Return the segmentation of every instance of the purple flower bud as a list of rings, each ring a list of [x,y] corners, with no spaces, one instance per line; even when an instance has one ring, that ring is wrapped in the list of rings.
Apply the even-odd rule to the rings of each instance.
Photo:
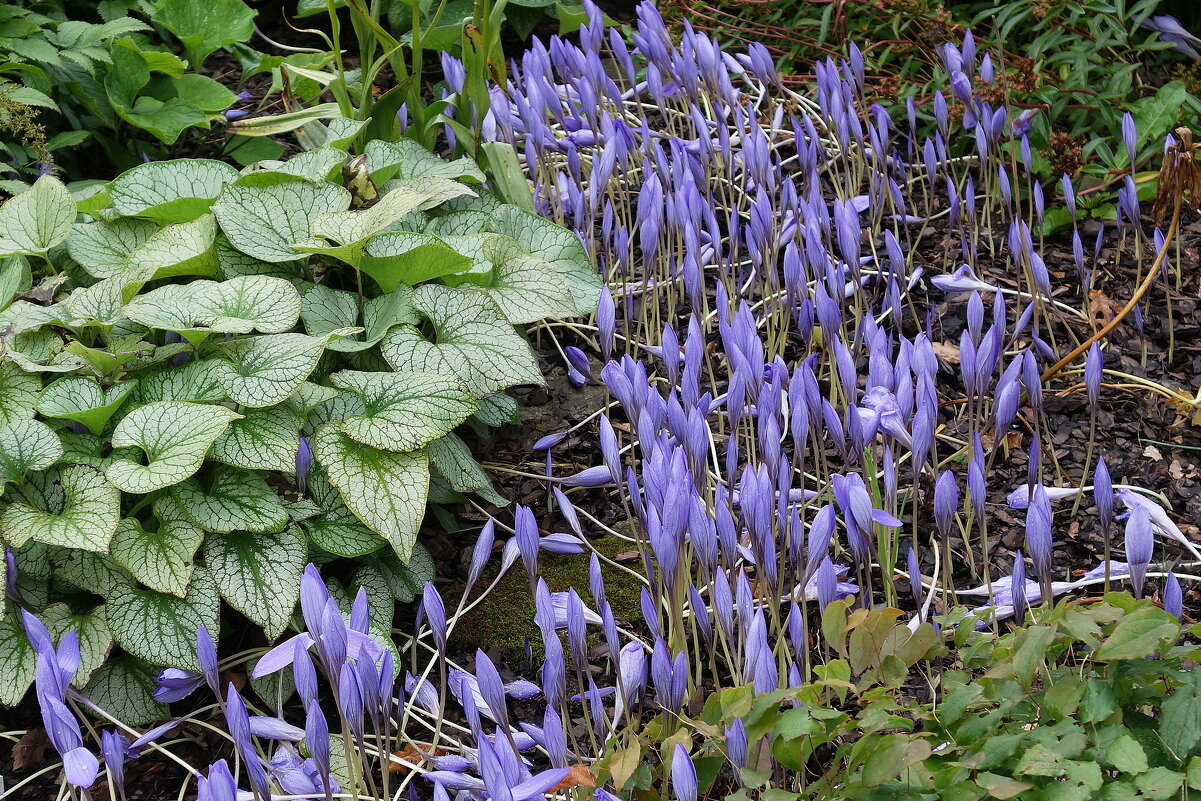
[[[1017,550],[1009,586],[1011,601],[1014,611],[1014,618],[1020,622],[1024,620],[1028,605],[1026,593],[1026,584],[1023,551]]]
[[[117,791],[119,797],[125,799],[125,761],[129,753],[128,740],[115,730],[108,729],[101,732],[101,751],[111,784]]]
[[[1051,582],[1052,528],[1052,512],[1049,498],[1045,486],[1040,482],[1034,486],[1033,495],[1027,512],[1025,525],[1027,546],[1030,551],[1035,573],[1044,584]]]
[[[230,122],[245,118],[249,115],[248,111],[240,109],[228,109],[222,112],[223,116]]]
[[[1142,598],[1146,570],[1153,556],[1154,544],[1154,537],[1150,515],[1144,506],[1133,506],[1125,524],[1125,540],[1126,560],[1130,567],[1131,582],[1135,597]]]
[[[304,436],[300,436],[299,441],[299,445],[295,461],[295,467],[297,487],[301,495],[305,495],[307,488],[307,478],[311,468],[312,462],[312,453],[308,439]]]
[[[473,548],[472,557],[465,589],[464,596],[468,595],[481,574],[483,569],[491,555],[495,539],[495,521],[490,517],[482,528],[477,538],[477,542]]]
[[[428,582],[424,584],[421,607],[436,644],[439,655],[445,658],[447,643],[447,622],[444,604],[439,594],[432,583]]]
[[[570,487],[585,487],[592,488],[604,486],[613,482],[612,476],[609,469],[606,465],[601,465],[582,470],[573,476],[561,479],[562,485]]]
[[[672,787],[675,797],[679,801],[697,801],[698,793],[698,781],[695,767],[687,751],[681,743],[675,743],[671,764],[671,779]]]
[[[225,760],[221,759],[209,766],[208,777],[197,776],[198,801],[234,801],[238,796],[239,792],[233,777]]]
[[[324,791],[327,795],[331,792],[330,777],[330,739],[327,721],[318,703],[314,700],[306,709],[305,741],[308,751],[316,766]]]
[[[746,730],[742,718],[735,718],[731,724],[724,729],[726,753],[729,760],[735,767],[742,768],[746,765],[748,753],[748,742]]]
[[[1113,519],[1113,509],[1114,495],[1110,475],[1104,457],[1099,457],[1093,475],[1093,493],[1102,532],[1107,534]]]
[[[597,310],[597,324],[602,355],[605,362],[611,361],[615,342],[615,331],[616,327],[615,314],[615,307],[611,291],[606,287],[601,289]]]
[[[564,349],[565,356],[570,366],[584,376],[592,378],[591,367],[587,355],[577,347],[573,346],[566,346]]]
[[[936,525],[943,540],[949,538],[954,522],[955,515],[958,510],[959,504],[958,483],[952,471],[948,470],[942,473],[936,482],[934,500],[934,510]]]
[[[1128,163],[1132,171],[1135,169],[1137,140],[1137,131],[1134,119],[1130,112],[1126,112],[1123,116],[1121,127],[1123,141],[1128,158]]]
[[[201,624],[197,629],[196,640],[197,657],[205,680],[214,694],[220,696],[217,652],[215,645],[206,628]]]
[[[317,698],[318,687],[316,671],[308,651],[307,644],[298,638],[295,644],[295,651],[292,664],[295,687],[306,709]]]
[[[1103,370],[1103,358],[1099,343],[1094,341],[1087,352],[1084,374],[1084,380],[1090,407],[1095,411],[1098,407],[1100,387]]]
[[[540,540],[537,523],[531,510],[525,506],[519,504],[516,508],[514,525],[515,537],[530,582],[534,583],[537,579],[537,571],[539,544]]]
[[[823,612],[829,603],[837,599],[838,593],[838,578],[833,564],[829,557],[825,555],[816,573],[816,584],[819,607]]]
[[[1183,620],[1183,603],[1182,588],[1174,572],[1169,571],[1165,583],[1162,596],[1163,608],[1179,620]]]

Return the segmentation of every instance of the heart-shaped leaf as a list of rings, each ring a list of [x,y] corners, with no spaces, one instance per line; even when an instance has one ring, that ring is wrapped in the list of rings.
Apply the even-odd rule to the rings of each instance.
[[[355,557],[374,552],[384,545],[385,541],[378,533],[364,525],[339,501],[339,507],[304,521],[302,526],[312,543],[326,552],[345,557]]]
[[[293,599],[299,596],[300,577],[307,559],[307,542],[298,529],[290,528],[278,533],[271,534],[238,532],[208,536],[204,547],[205,561],[212,573],[221,594],[229,604],[263,627],[267,639],[274,639],[282,633],[291,616]]]
[[[589,258],[578,236],[573,232],[537,215],[510,205],[503,205],[493,213],[492,231],[509,237],[516,241],[522,250],[552,265],[570,289],[579,312],[588,315],[596,310],[602,284],[599,273]]]
[[[486,290],[513,324],[534,322],[546,318],[558,319],[579,316],[571,289],[551,264],[524,251],[516,241],[504,236],[489,236],[484,239],[481,250],[492,266],[492,279]]]
[[[393,453],[362,445],[341,433],[337,424],[328,424],[313,436],[312,444],[315,455],[325,469],[330,481],[339,491],[347,506],[363,523],[383,536],[402,559],[407,559],[412,551],[424,513],[429,479],[425,452]]]
[[[380,183],[394,178],[405,179],[424,177],[437,177],[447,179],[464,179],[477,183],[484,182],[484,175],[477,165],[469,159],[463,158],[448,162],[435,155],[417,142],[402,139],[395,142],[375,140],[368,143],[365,150],[368,168],[375,180]]]
[[[368,242],[359,267],[386,292],[390,292],[402,284],[414,285],[469,269],[473,263],[471,258],[454,249],[446,242],[430,234],[407,232],[386,232],[371,238]]]
[[[143,217],[165,224],[191,221],[208,212],[224,185],[238,179],[239,173],[235,168],[225,163],[206,159],[175,159],[177,160],[151,161],[131,168],[109,183],[107,188],[113,209],[123,217]]]
[[[543,385],[543,380],[530,347],[503,315],[493,300],[479,290],[426,284],[414,291],[413,306],[432,323],[436,333],[436,342],[430,343],[415,326],[403,325],[393,328],[381,343],[381,353],[396,371],[436,373],[459,376],[471,392],[478,397],[518,384]]]
[[[45,469],[56,463],[63,454],[63,447],[57,434],[49,426],[39,421],[26,419],[16,421],[0,429],[0,487],[9,482],[20,482],[26,473]]]
[[[215,248],[216,222],[212,214],[205,214],[195,220],[168,226],[153,235],[129,255],[129,268],[153,268],[153,278],[195,275],[202,276],[213,276],[219,271]]]
[[[291,329],[299,318],[301,303],[299,294],[289,281],[279,278],[264,276],[244,276],[219,282],[198,280],[187,284],[169,284],[133,299],[124,309],[126,316],[151,328],[178,332],[217,333],[248,333],[256,330],[262,333],[280,333]]]
[[[185,596],[193,570],[193,558],[204,538],[204,531],[189,519],[175,500],[169,497],[163,497],[156,501],[153,508],[158,527],[148,532],[138,520],[128,519],[121,520],[110,544],[110,554],[113,560],[125,568],[139,581],[157,591],[181,597]]]
[[[146,404],[134,409],[117,424],[111,439],[114,448],[137,447],[145,453],[148,460],[146,466],[129,461],[116,461],[105,471],[109,480],[123,491],[134,493],[148,493],[183,481],[199,469],[209,448],[231,422],[241,416],[231,410],[220,406],[172,401],[165,401]]]
[[[242,419],[232,421],[226,430],[210,449],[210,457],[227,464],[253,470],[293,471],[299,444],[300,416],[285,404],[259,409],[247,409]]]
[[[36,665],[36,656],[17,615],[9,614],[6,619],[0,621],[0,705],[7,707],[17,706],[34,680]]]
[[[271,406],[284,401],[305,381],[315,368],[329,340],[337,337],[355,333],[356,329],[334,330],[317,338],[300,334],[281,334],[248,338],[232,342],[225,348],[232,361],[225,362],[221,374],[221,381],[229,397],[238,403],[254,408]]]
[[[21,502],[12,502],[0,517],[0,527],[5,533],[10,545],[17,547],[29,540],[76,549],[101,552],[106,551],[120,516],[120,491],[98,471],[85,465],[77,465],[63,469],[58,479],[63,501],[60,508],[40,509]]]
[[[414,450],[447,433],[476,411],[478,405],[461,381],[451,376],[433,374],[342,371],[333,375],[330,379],[335,386],[355,392],[364,401],[365,413],[346,417],[342,425],[342,433],[359,442],[379,449],[401,452]]]
[[[17,420],[33,417],[41,389],[41,379],[37,374],[24,371],[16,364],[8,360],[0,362],[0,425],[7,425]]]
[[[108,421],[139,384],[135,378],[103,388],[99,382],[82,377],[66,376],[48,385],[42,392],[37,407],[42,416],[68,419],[85,425],[94,434],[101,433]]]
[[[415,324],[420,321],[411,304],[412,289],[402,284],[391,292],[366,301],[363,310],[363,323],[365,330],[361,338],[343,337],[330,341],[327,348],[341,352],[354,352],[368,349],[378,343],[393,326],[403,323]],[[319,336],[358,325],[357,299],[353,293],[317,285],[305,291],[302,297],[301,317],[308,333],[313,336]]]
[[[143,378],[136,397],[141,404],[160,401],[181,401],[201,403],[210,403],[224,400],[226,396],[220,377],[223,367],[219,360],[192,361],[182,366],[153,372]]]
[[[230,243],[240,251],[263,261],[272,262],[294,261],[298,255],[292,244],[310,237],[312,223],[323,215],[347,210],[350,204],[350,194],[342,187],[327,183],[319,183],[280,173],[260,173],[246,176],[225,187],[214,205],[213,211]]]
[[[159,668],[127,654],[122,654],[104,662],[83,690],[83,694],[97,706],[110,714],[127,726],[143,726],[159,722],[169,716],[169,706],[154,700],[153,693],[156,688]]]
[[[162,228],[151,220],[132,218],[120,218],[111,220],[75,225],[66,242],[69,254],[91,275],[97,278],[108,278],[128,268],[131,255]]]
[[[218,637],[220,600],[213,577],[205,569],[195,569],[186,596],[182,598],[128,585],[116,585],[109,597],[106,610],[110,628],[118,642],[125,650],[154,664],[171,666],[199,673],[200,666],[196,656],[195,641],[197,628],[203,624],[214,638]]]
[[[101,605],[84,614],[75,614],[66,603],[57,603],[46,608],[38,616],[46,626],[56,643],[69,631],[76,631],[80,655],[80,662],[72,682],[76,687],[82,687],[105,661],[113,645],[113,638],[105,616],[105,606]]]
[[[279,496],[260,475],[227,466],[218,466],[207,488],[196,479],[189,479],[172,488],[172,495],[190,519],[205,530],[225,533],[237,530],[253,532],[279,532],[288,522],[287,512]]]
[[[0,205],[0,255],[24,254],[29,255],[42,255],[66,240],[76,219],[77,209],[75,200],[63,184],[55,176],[47,175],[39,178],[31,187]]]

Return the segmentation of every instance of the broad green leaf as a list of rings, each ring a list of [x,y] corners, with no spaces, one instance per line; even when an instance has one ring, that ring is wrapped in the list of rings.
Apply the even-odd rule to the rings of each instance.
[[[43,422],[28,419],[16,421],[0,429],[0,487],[9,482],[21,482],[26,473],[45,469],[56,463],[63,454],[64,450],[57,433]]]
[[[0,518],[0,526],[11,545],[17,547],[29,540],[76,549],[101,552],[105,551],[116,528],[120,514],[120,491],[99,472],[89,466],[77,465],[62,470],[59,480],[62,494],[61,508],[39,509],[22,502],[11,503]]]
[[[190,72],[174,80],[173,87],[177,95],[209,114],[215,114],[228,108],[238,102],[237,96],[220,82],[208,76]]]
[[[296,529],[290,528],[278,533],[270,534],[239,532],[208,536],[204,549],[206,564],[211,571],[221,594],[229,604],[262,627],[268,639],[274,639],[282,633],[288,622],[296,599],[299,595],[300,577],[306,563],[307,551],[305,537]]]
[[[312,223],[324,214],[346,211],[350,203],[350,194],[342,187],[327,183],[320,183],[278,173],[262,173],[244,177],[225,187],[213,207],[213,211],[230,243],[241,252],[261,260],[271,262],[294,261],[298,255],[292,244],[310,237]]]
[[[380,572],[387,581],[394,598],[401,603],[410,603],[421,593],[425,583],[433,580],[436,572],[433,558],[429,551],[421,542],[417,542],[407,562],[403,562],[393,554],[382,555],[371,562]]]
[[[103,388],[99,382],[82,377],[66,376],[48,385],[42,392],[37,407],[42,416],[73,420],[86,426],[94,434],[101,433],[108,421],[138,385],[137,379],[131,379]]]
[[[487,293],[494,299],[510,321],[515,324],[534,322],[546,318],[554,319],[580,316],[571,289],[552,265],[523,251],[516,241],[504,236],[486,237],[482,245],[483,253],[493,266],[491,284],[486,287]]]
[[[57,644],[68,631],[76,631],[80,654],[80,664],[71,683],[82,688],[105,661],[111,649],[113,639],[106,620],[104,605],[99,606],[84,614],[75,614],[66,603],[58,603],[48,607],[38,615]]]
[[[312,543],[326,552],[345,557],[355,557],[374,552],[387,543],[378,533],[362,524],[345,506],[340,504],[338,508],[307,520],[301,524]]]
[[[344,418],[341,432],[355,441],[383,450],[402,452],[413,450],[449,432],[477,410],[478,405],[462,383],[452,376],[401,372],[390,373],[343,371],[330,376],[334,386],[354,392],[364,401],[365,413]]]
[[[260,165],[275,171],[298,176],[314,181],[330,181],[346,160],[347,154],[345,150],[332,147],[321,147],[300,153],[286,160]]]
[[[7,360],[0,360],[0,426],[9,424],[15,421],[33,417],[41,388],[41,379],[37,374],[24,371],[16,364]]]
[[[113,590],[107,602],[107,617],[114,636],[125,650],[156,665],[166,665],[199,672],[200,666],[196,658],[195,641],[197,628],[203,624],[214,638],[218,637],[220,600],[213,577],[205,569],[195,569],[185,598],[118,584]]]
[[[32,284],[32,276],[28,258],[18,256],[0,257],[0,310],[5,309],[10,306],[16,295],[31,288]]]
[[[264,276],[245,276],[218,282],[201,280],[185,284],[169,284],[133,299],[123,310],[128,317],[149,327],[183,333],[248,333],[256,330],[262,333],[281,333],[292,328],[300,315],[301,302],[299,294],[289,281],[279,278]]]
[[[425,451],[406,453],[393,453],[358,444],[342,433],[336,424],[330,424],[317,431],[312,441],[314,453],[349,509],[366,525],[382,535],[403,560],[410,557],[424,513],[429,477]]]
[[[365,148],[368,168],[377,182],[381,183],[393,178],[408,179],[423,177],[437,177],[447,179],[466,179],[476,183],[484,182],[484,174],[469,158],[462,158],[448,162],[440,158],[416,142],[406,139],[393,142],[377,140],[369,142]]]
[[[153,510],[158,525],[151,531],[145,530],[139,521],[132,519],[121,519],[108,549],[112,559],[126,569],[139,581],[156,591],[184,597],[193,571],[193,558],[204,537],[204,531],[187,518],[179,504],[170,497],[162,497],[154,503]]]
[[[478,494],[490,503],[499,506],[507,505],[507,501],[496,493],[489,478],[472,455],[470,450],[464,441],[452,432],[427,444],[427,451],[431,462],[435,468],[457,492],[473,492]]]
[[[254,408],[271,406],[286,400],[312,373],[321,357],[329,340],[356,331],[348,328],[329,332],[319,337],[313,337],[300,334],[280,334],[242,339],[231,343],[225,348],[232,361],[225,362],[221,374],[221,381],[229,397],[242,405]]]
[[[236,169],[226,163],[205,159],[177,159],[164,161],[151,161],[128,170],[109,183],[108,190],[113,209],[124,217],[144,217],[163,224],[187,222],[207,213],[224,185],[238,179],[239,175]]]
[[[9,707],[15,706],[21,701],[29,687],[33,683],[36,666],[36,656],[23,629],[20,616],[9,613],[0,623],[0,706]]]
[[[432,323],[436,333],[436,342],[428,341],[415,326],[403,325],[393,328],[381,343],[381,353],[394,370],[458,375],[474,395],[481,396],[518,384],[543,385],[543,380],[529,345],[518,335],[493,301],[480,291],[466,288],[453,288],[427,283],[413,292],[413,306]]]
[[[114,325],[121,320],[124,306],[142,287],[145,283],[156,277],[157,268],[151,267],[138,267],[125,269],[89,287],[74,290],[67,302],[67,308],[71,316],[80,320],[91,321],[104,325]]]
[[[193,0],[160,0],[153,18],[177,36],[184,45],[193,69],[200,70],[203,62],[214,51],[227,45],[248,41],[254,35],[254,18],[257,13],[240,0],[208,0],[198,3]]]
[[[300,416],[286,405],[280,405],[259,409],[246,409],[242,419],[234,420],[211,448],[209,456],[226,464],[253,470],[293,471],[299,443]]]
[[[221,277],[227,279],[250,275],[265,275],[294,281],[301,276],[303,265],[298,261],[276,262],[263,261],[237,250],[223,233],[218,233],[215,248]]]
[[[1160,735],[1167,747],[1181,760],[1196,753],[1201,742],[1201,675],[1195,670],[1181,676],[1184,681],[1161,705]]]
[[[1137,774],[1147,770],[1148,766],[1146,754],[1142,746],[1129,734],[1123,734],[1112,741],[1105,754],[1106,761],[1119,771],[1130,774]]]
[[[128,726],[143,726],[158,722],[168,717],[170,713],[168,705],[154,700],[153,693],[157,686],[158,668],[127,654],[107,659],[82,691],[87,698]]]
[[[509,395],[502,392],[489,395],[479,400],[480,409],[473,418],[490,427],[497,427],[507,424],[520,424],[520,419],[518,415],[518,407],[516,399]]]
[[[189,518],[205,530],[226,533],[237,530],[252,532],[277,532],[282,530],[288,521],[287,513],[280,498],[261,475],[226,466],[218,466],[213,476],[205,485],[193,477],[173,487],[172,494]]]
[[[1158,607],[1147,605],[1142,605],[1121,617],[1108,637],[1095,652],[1095,658],[1102,661],[1144,659],[1157,650],[1166,641],[1175,642],[1181,629],[1175,618]]]
[[[147,493],[179,483],[199,470],[209,448],[231,421],[241,416],[222,406],[170,401],[161,401],[138,407],[122,418],[112,434],[113,448],[138,447],[147,455],[147,465],[126,461],[115,462],[105,471],[109,480],[123,491],[134,493]]]
[[[419,320],[411,305],[412,288],[402,285],[392,292],[366,301],[363,311],[363,323],[365,330],[361,338],[343,337],[330,341],[327,348],[341,352],[354,352],[368,349],[378,343],[393,326],[403,323],[416,324]],[[353,293],[329,288],[322,285],[316,285],[304,291],[300,316],[309,335],[319,336],[358,325],[357,298]]]
[[[414,285],[469,269],[473,259],[455,250],[444,241],[428,234],[405,232],[388,232],[372,237],[367,243],[363,257],[360,262],[360,269],[374,280],[386,292],[390,292],[402,284]]]
[[[106,554],[79,550],[71,548],[54,548],[51,553],[50,560],[54,577],[85,591],[108,598],[116,586],[133,584],[133,577]]]
[[[573,232],[537,215],[506,204],[494,213],[493,231],[515,239],[524,251],[551,264],[571,290],[576,306],[583,315],[595,312],[602,284],[599,273],[589,258],[578,236]]]
[[[130,268],[154,268],[153,278],[160,278],[189,275],[212,276],[218,272],[218,264],[215,250],[216,222],[212,214],[204,214],[194,220],[168,226],[153,235],[130,254],[129,263]]]
[[[47,175],[39,178],[32,187],[0,205],[0,255],[22,254],[35,255],[44,254],[67,239],[77,216],[77,207],[74,199],[64,185],[55,177]]]
[[[132,218],[120,218],[114,220],[77,224],[73,228],[67,240],[68,253],[91,275],[97,278],[107,278],[117,274],[128,268],[131,255],[162,228],[151,220]]]

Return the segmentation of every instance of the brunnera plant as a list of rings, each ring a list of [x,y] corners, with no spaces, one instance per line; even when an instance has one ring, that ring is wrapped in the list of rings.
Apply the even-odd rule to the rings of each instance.
[[[289,626],[304,564],[346,560],[342,573],[367,590],[376,626],[390,628],[395,600],[409,600],[434,569],[417,536],[427,505],[460,501],[466,492],[503,504],[455,428],[496,426],[516,418],[516,401],[504,389],[543,381],[533,352],[517,326],[549,317],[574,316],[594,309],[601,284],[575,234],[492,198],[473,162],[445,162],[411,142],[373,142],[355,159],[334,144],[243,170],[205,159],[150,162],[76,194],[49,175],[0,207],[0,537],[8,551],[9,601],[0,628],[0,703],[16,703],[32,681],[35,659],[20,629],[15,604],[41,615],[55,635],[78,629],[84,661],[75,681],[128,720],[149,719],[166,710],[148,705],[156,665],[197,670],[193,643],[198,624],[217,632],[223,601],[276,638]],[[115,645],[128,656],[107,658]]]

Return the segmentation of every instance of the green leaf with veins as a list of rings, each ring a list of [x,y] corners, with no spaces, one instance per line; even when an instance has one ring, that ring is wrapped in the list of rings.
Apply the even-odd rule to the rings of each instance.
[[[96,381],[82,377],[68,376],[59,379],[48,385],[41,394],[36,408],[43,416],[68,419],[83,424],[94,434],[101,433],[108,421],[139,384],[135,378],[114,384],[105,389]]]
[[[261,173],[248,175],[225,187],[213,207],[213,211],[230,243],[243,253],[266,262],[296,261],[297,253],[291,244],[310,237],[313,222],[323,215],[347,210],[351,195],[342,187],[327,183],[319,183],[279,173]]]
[[[38,615],[57,644],[68,631],[76,631],[80,655],[80,662],[72,681],[75,686],[82,688],[106,660],[113,644],[113,638],[105,616],[105,605],[100,605],[84,614],[75,614],[66,603],[57,603],[48,607]]]
[[[275,406],[259,409],[246,409],[242,419],[232,421],[226,430],[213,445],[209,453],[210,458],[238,467],[254,470],[272,470],[286,473],[294,471],[295,461],[299,445],[300,415],[284,403]]]
[[[43,422],[28,419],[16,421],[0,429],[0,487],[9,482],[21,482],[26,473],[45,469],[56,463],[63,454],[64,450],[58,435]]]
[[[136,398],[142,404],[159,401],[181,401],[203,403],[210,403],[224,400],[226,396],[220,378],[222,363],[217,360],[191,361],[185,365],[153,372],[143,378]]]
[[[114,462],[106,471],[109,480],[119,488],[129,493],[147,493],[179,483],[199,470],[209,448],[231,421],[241,416],[231,410],[220,406],[170,401],[147,404],[134,409],[117,424],[111,439],[114,448],[138,447],[147,455],[148,463],[144,465],[129,461]]]
[[[255,12],[241,0],[208,0],[200,4],[192,0],[159,0],[154,18],[155,22],[161,24],[177,36],[184,45],[193,69],[200,70],[204,60],[217,49],[228,45],[247,41],[253,36]]]
[[[219,595],[213,578],[207,570],[197,568],[194,572],[186,596],[182,598],[150,590],[143,590],[130,585],[116,585],[107,602],[107,615],[110,628],[119,644],[127,651],[154,664],[171,666],[198,672],[200,668],[195,649],[196,629],[203,624],[215,639],[219,636]]]
[[[153,221],[134,218],[118,218],[118,219],[74,225],[66,243],[68,252],[91,276],[103,279],[117,274],[129,267],[131,255],[162,228]]]
[[[258,408],[276,405],[291,396],[315,369],[329,341],[334,338],[355,333],[356,329],[342,328],[314,337],[294,333],[246,338],[228,343],[224,348],[230,359],[221,367],[220,379],[229,397],[241,405]]]
[[[444,477],[453,489],[458,492],[474,492],[490,503],[497,506],[507,506],[508,501],[496,493],[490,480],[479,464],[472,455],[470,449],[462,439],[453,433],[448,434],[429,443],[427,449],[430,460],[437,472]]]
[[[61,509],[39,509],[22,502],[12,502],[0,517],[0,528],[5,532],[10,546],[17,547],[31,539],[48,544],[96,552],[106,551],[120,516],[120,491],[98,471],[88,466],[76,465],[62,470],[59,479],[63,500]]]
[[[156,688],[159,668],[127,654],[123,654],[105,661],[82,691],[87,698],[127,726],[144,726],[156,723],[168,717],[170,712],[168,705],[154,700],[153,693]]]
[[[514,239],[522,249],[535,257],[551,264],[572,292],[576,306],[583,315],[595,312],[602,285],[600,275],[587,254],[578,236],[573,232],[539,216],[510,205],[503,205],[494,212],[491,230]]]
[[[204,531],[188,518],[177,502],[169,496],[164,496],[155,501],[153,510],[158,526],[152,531],[146,531],[138,520],[124,519],[119,523],[110,545],[110,557],[142,583],[157,591],[184,597],[193,571],[193,558],[204,537]]]
[[[169,284],[133,299],[125,308],[126,316],[151,328],[185,333],[248,333],[256,330],[262,333],[280,333],[293,328],[299,316],[302,303],[299,294],[289,281],[279,278],[264,276],[245,276],[218,282],[201,280],[185,284]]]
[[[152,267],[137,267],[123,270],[91,286],[75,290],[66,303],[69,314],[75,319],[94,322],[103,325],[115,325],[123,319],[123,307],[142,287],[145,283],[155,278],[156,269]]]
[[[0,706],[9,707],[16,706],[22,699],[34,679],[36,667],[36,656],[21,623],[21,618],[17,615],[8,615],[6,619],[0,621]]]
[[[184,276],[213,276],[219,271],[215,248],[216,222],[212,214],[205,214],[195,220],[168,226],[153,235],[130,254],[129,263],[130,268],[154,268],[153,278]]]
[[[339,501],[339,508],[324,513],[306,520],[301,523],[311,542],[326,552],[345,557],[356,557],[374,552],[387,543],[380,534],[364,525]]]
[[[453,376],[419,373],[341,371],[330,376],[334,386],[354,392],[364,401],[364,413],[345,417],[341,432],[358,442],[383,450],[402,452],[413,450],[449,432],[478,409],[478,405],[463,383]]]
[[[387,582],[394,598],[401,603],[410,603],[421,593],[425,583],[433,580],[435,576],[435,566],[432,556],[426,547],[419,542],[414,547],[408,562],[402,562],[392,554],[385,555],[371,561],[372,565],[376,567]]]
[[[37,374],[24,371],[12,361],[0,361],[0,425],[7,425],[17,420],[33,418],[41,388],[41,379]]]
[[[260,475],[224,465],[215,468],[206,488],[195,477],[172,487],[172,495],[190,519],[205,530],[226,533],[237,530],[253,532],[277,532],[282,530],[288,522],[287,512],[279,496]]]
[[[47,175],[39,178],[31,188],[0,204],[0,256],[16,254],[31,255],[43,255],[67,239],[77,216],[76,202],[64,185],[54,176]]]
[[[344,435],[337,424],[328,424],[314,434],[312,445],[315,456],[324,468],[330,481],[338,490],[347,506],[363,523],[383,536],[402,559],[407,559],[412,551],[425,509],[429,475],[425,451],[393,453],[362,445]]]
[[[359,267],[387,293],[402,285],[414,285],[469,269],[472,265],[472,259],[451,247],[447,242],[429,234],[406,232],[386,232],[373,237],[368,241]]]
[[[111,596],[113,589],[119,585],[133,585],[133,578],[107,554],[64,548],[54,548],[51,553],[50,560],[54,577],[82,590],[107,598]]]
[[[427,284],[414,291],[413,306],[432,323],[436,333],[436,342],[429,342],[415,326],[403,325],[393,328],[381,342],[381,353],[396,371],[438,373],[459,376],[474,395],[481,396],[518,384],[543,385],[543,380],[530,346],[513,328],[492,299],[479,290]]]
[[[291,280],[299,279],[305,266],[299,261],[270,262],[261,260],[237,250],[223,233],[219,233],[216,238],[215,248],[220,276],[226,279],[251,275],[263,275]]]
[[[484,239],[481,248],[483,255],[492,263],[492,282],[486,288],[487,293],[495,300],[510,322],[516,324],[533,322],[548,318],[556,319],[580,316],[571,290],[552,264],[526,253],[513,239],[502,236],[490,236]]]
[[[355,352],[368,349],[378,343],[393,326],[403,323],[417,323],[419,319],[411,306],[411,287],[402,285],[392,292],[366,301],[363,310],[363,325],[365,329],[362,338],[345,337],[332,340],[327,347],[338,352]],[[302,296],[301,318],[308,333],[314,337],[358,325],[357,298],[353,293],[329,288],[322,285],[316,285],[306,290]]]
[[[480,410],[474,415],[475,419],[491,427],[497,427],[507,424],[517,424],[521,422],[518,413],[518,407],[516,399],[509,395],[502,392],[489,395],[479,400]]]
[[[225,184],[237,180],[239,173],[235,168],[222,162],[206,159],[177,159],[161,161],[151,161],[134,167],[121,174],[106,186],[113,209],[122,217],[144,217],[162,224],[187,222],[207,213]]]
[[[366,145],[367,165],[375,180],[382,183],[393,178],[408,179],[420,177],[437,177],[447,179],[467,179],[480,184],[486,179],[477,165],[466,157],[449,162],[440,158],[416,142],[404,139],[394,142],[374,140]]]
[[[300,578],[307,558],[307,542],[298,529],[290,528],[272,534],[240,532],[212,535],[206,539],[204,548],[205,562],[211,572],[221,594],[230,605],[261,626],[268,639],[274,639],[282,633],[290,618],[295,600],[299,595]]]

